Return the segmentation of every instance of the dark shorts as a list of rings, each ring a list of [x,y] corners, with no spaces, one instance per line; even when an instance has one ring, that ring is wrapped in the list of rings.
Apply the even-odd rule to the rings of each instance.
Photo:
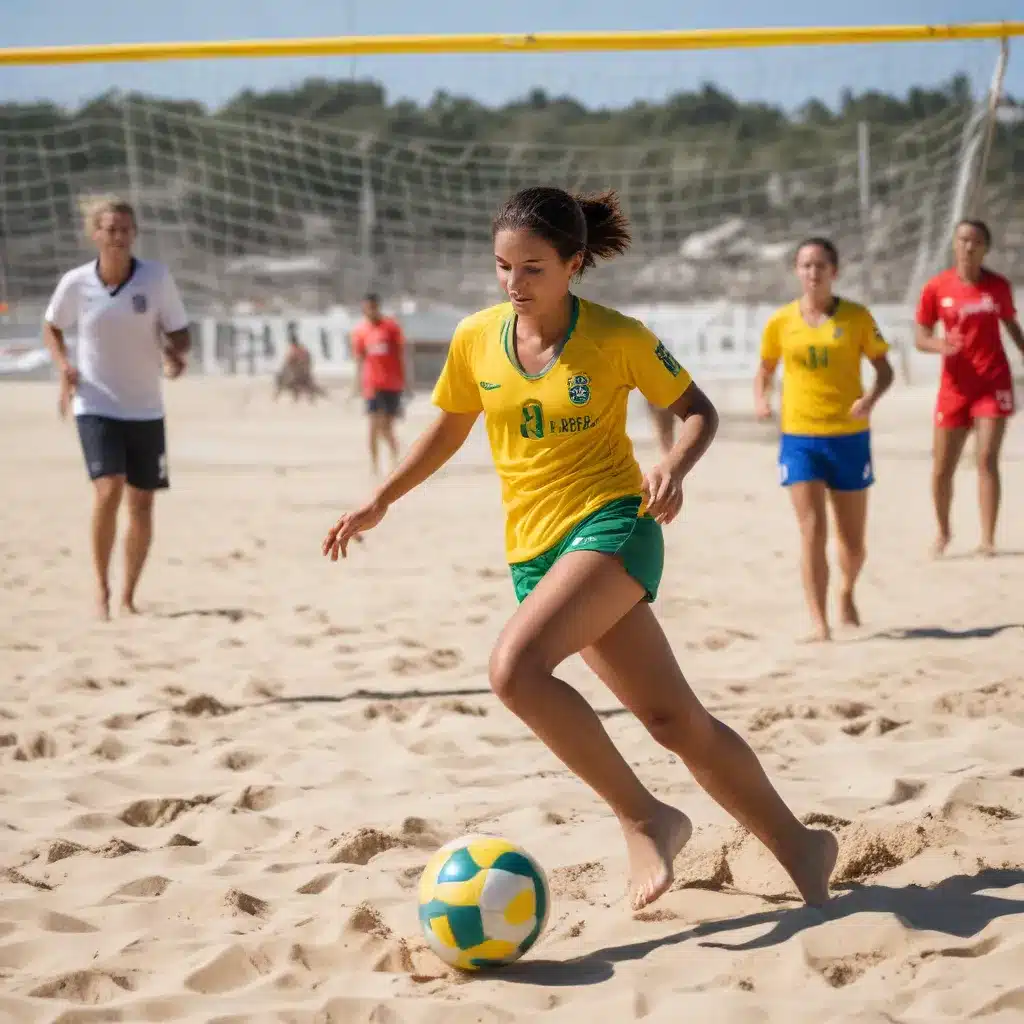
[[[782,434],[778,460],[781,485],[788,486],[802,482],[822,481],[828,489],[838,491],[857,491],[870,487],[874,482],[870,437],[870,430],[852,434],[832,436]]]
[[[382,413],[388,416],[395,417],[400,415],[401,409],[402,391],[378,390],[374,395],[367,399],[367,413]]]
[[[76,415],[76,423],[88,473],[91,480],[109,476],[125,476],[127,484],[139,490],[152,491],[169,487],[166,450],[165,424],[163,419],[134,421],[89,414]]]
[[[650,516],[637,516],[642,500],[638,497],[628,497],[611,501],[577,524],[553,547],[527,561],[509,565],[517,600],[522,602],[561,556],[569,552],[585,550],[597,551],[618,557],[629,575],[644,588],[646,602],[654,602],[659,588],[664,565],[664,544],[661,526]]]

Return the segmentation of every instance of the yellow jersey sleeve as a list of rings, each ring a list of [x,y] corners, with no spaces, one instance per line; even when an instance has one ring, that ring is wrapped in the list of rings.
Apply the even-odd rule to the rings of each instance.
[[[443,411],[453,413],[469,413],[482,411],[479,387],[472,370],[472,349],[477,333],[463,321],[456,328],[446,356],[445,362],[431,396],[432,403]]]
[[[639,321],[631,321],[623,332],[620,341],[624,376],[628,386],[638,389],[651,404],[662,408],[668,407],[682,396],[692,381],[691,376],[675,358],[661,340]]]
[[[760,351],[761,360],[769,362],[778,362],[782,356],[782,351],[778,317],[772,316],[765,326],[762,336]]]
[[[861,330],[861,348],[864,355],[868,360],[875,360],[886,354],[890,348],[873,316],[868,310],[864,308],[862,317]]]

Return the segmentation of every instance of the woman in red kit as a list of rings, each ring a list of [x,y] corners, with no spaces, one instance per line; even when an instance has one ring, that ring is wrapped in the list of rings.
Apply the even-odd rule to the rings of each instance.
[[[369,451],[373,473],[377,475],[379,446],[382,441],[389,447],[393,468],[398,463],[399,445],[395,432],[395,422],[401,414],[402,397],[407,387],[407,374],[404,336],[398,321],[382,315],[378,295],[371,293],[364,296],[363,309],[364,319],[353,329],[351,337],[353,355],[359,364],[355,385],[361,389],[366,402],[369,421]]]
[[[981,541],[979,552],[990,556],[995,551],[995,533],[1000,497],[999,455],[1007,424],[1015,409],[1012,373],[1000,332],[1000,322],[1024,356],[1024,334],[1017,318],[1010,281],[982,265],[991,245],[991,233],[984,221],[964,220],[957,225],[954,238],[954,266],[930,279],[922,290],[916,315],[916,346],[920,351],[941,354],[943,361],[934,419],[933,494],[938,530],[933,552],[940,556],[949,544],[953,477],[972,425],[977,429]],[[935,336],[934,327],[941,321],[945,336]]]

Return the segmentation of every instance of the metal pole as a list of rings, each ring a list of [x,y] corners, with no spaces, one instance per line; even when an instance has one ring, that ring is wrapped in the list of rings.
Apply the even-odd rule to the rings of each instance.
[[[131,121],[131,102],[128,96],[122,94],[122,122],[125,150],[126,171],[129,190],[129,200],[135,210],[136,217],[141,219],[143,215],[140,206],[140,191],[137,178],[133,131]]]
[[[997,64],[989,94],[986,116],[985,132],[979,164],[967,206],[968,216],[975,217],[979,216],[984,191],[988,165],[1002,94],[1009,54],[1009,41],[1005,37],[1001,42],[1000,56]]]
[[[6,182],[2,162],[0,162],[0,317],[10,311],[9,264],[7,250],[9,242],[9,233],[6,216]]]
[[[859,121],[858,126],[858,168],[859,190],[860,221],[862,248],[862,301],[866,303],[870,302],[871,284],[871,200],[870,175],[870,139],[869,126],[866,121]]]

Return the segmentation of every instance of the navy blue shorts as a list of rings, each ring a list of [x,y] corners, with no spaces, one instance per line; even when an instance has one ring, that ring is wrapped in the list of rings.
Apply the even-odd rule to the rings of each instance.
[[[782,434],[778,459],[780,482],[784,487],[804,482],[822,481],[828,489],[839,491],[856,491],[870,487],[874,482],[869,430],[852,434],[833,436],[817,436]]]
[[[80,414],[75,417],[81,445],[90,480],[108,476],[124,476],[127,484],[139,490],[152,491],[169,488],[164,420],[124,420],[90,414]]]
[[[377,390],[374,395],[367,399],[367,413],[382,413],[391,417],[398,417],[401,413],[401,406],[402,392],[390,390]]]

